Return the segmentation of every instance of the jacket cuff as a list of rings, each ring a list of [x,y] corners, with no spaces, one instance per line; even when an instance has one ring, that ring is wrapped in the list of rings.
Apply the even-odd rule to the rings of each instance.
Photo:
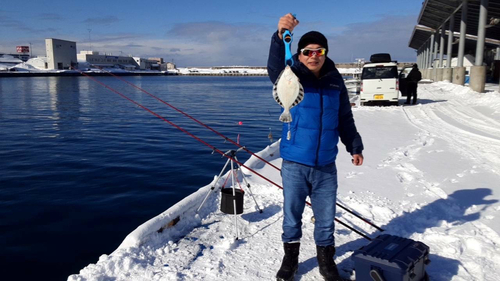
[[[277,31],[273,34],[272,39],[272,43],[276,43],[280,45],[283,45],[284,47],[284,44],[283,40],[279,38],[278,31]]]
[[[353,148],[351,152],[351,155],[360,154],[362,154],[363,148],[364,147],[355,147],[357,148]]]

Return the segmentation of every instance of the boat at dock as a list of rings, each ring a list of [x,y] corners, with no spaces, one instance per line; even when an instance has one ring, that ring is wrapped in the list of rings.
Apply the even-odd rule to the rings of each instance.
[[[361,80],[358,78],[352,78],[350,79],[344,80],[344,83],[349,93],[358,93],[360,92],[361,84]]]

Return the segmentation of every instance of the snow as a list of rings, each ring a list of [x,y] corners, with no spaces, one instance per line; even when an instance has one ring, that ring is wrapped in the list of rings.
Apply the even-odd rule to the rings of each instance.
[[[11,68],[20,63],[22,63],[22,60],[16,58],[10,55],[4,55],[0,56],[0,71],[5,71]]]
[[[431,280],[477,281],[494,281],[500,276],[500,188],[500,94],[496,91],[477,93],[466,87],[440,82],[419,85],[419,104],[414,106],[372,107],[354,107],[353,112],[365,145],[365,163],[360,167],[354,167],[342,146],[337,160],[339,184],[339,203],[349,208],[385,229],[387,233],[420,241],[429,246],[431,263],[427,268]],[[235,240],[235,216],[219,212],[220,193],[210,191],[217,178],[163,213],[140,226],[125,238],[122,244],[113,253],[102,255],[96,263],[88,265],[77,274],[69,276],[69,280],[274,280],[283,255],[281,239],[282,207],[282,190],[244,168],[242,168],[257,202],[265,211],[260,214],[246,187],[244,214],[236,216],[239,240]],[[321,280],[317,266],[313,236],[312,210],[306,206],[303,218],[303,234],[297,280]],[[350,257],[354,251],[370,242],[340,224],[336,224],[336,261],[344,277],[354,279],[350,274],[355,265]],[[375,238],[380,232],[337,207],[338,219]],[[244,165],[281,184],[280,172],[252,156]],[[279,143],[274,143],[257,154],[280,167]],[[198,214],[196,211],[206,194],[210,195]],[[229,174],[225,174],[216,187],[216,192]],[[177,217],[181,218],[176,225],[168,226]],[[493,89],[498,91],[498,83]]]
[[[0,57],[0,63],[8,63],[13,64],[22,63],[22,60],[21,60],[10,55],[3,55],[1,56]]]
[[[233,67],[207,68],[198,68],[194,67],[184,68],[179,68],[178,70],[179,74],[187,75],[192,74],[198,74],[215,75],[219,74],[221,75],[234,74],[263,75],[267,75],[267,68],[252,68],[244,66],[239,67],[235,66]]]
[[[361,67],[359,68],[338,68],[339,73],[342,75],[346,76],[350,75],[350,76],[358,74],[356,75],[358,75],[362,73],[362,69]]]

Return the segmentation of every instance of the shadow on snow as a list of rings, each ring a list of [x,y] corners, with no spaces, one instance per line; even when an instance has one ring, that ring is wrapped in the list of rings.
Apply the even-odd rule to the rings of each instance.
[[[443,222],[459,225],[480,219],[480,212],[486,209],[490,205],[495,203],[499,200],[487,200],[486,197],[492,194],[491,189],[485,188],[476,188],[478,189],[460,190],[456,191],[450,195],[445,199],[439,199],[423,207],[412,212],[405,212],[400,216],[392,220],[382,228],[386,230],[384,233],[405,237],[409,237],[413,234],[418,233],[424,233],[426,229],[442,225]],[[432,261],[427,270],[432,280],[450,280],[457,274],[461,263],[460,261],[440,256],[431,250],[430,259]],[[337,247],[336,256],[341,256],[368,244],[365,238],[360,238]],[[298,275],[302,275],[307,273],[317,267],[317,263],[316,256],[300,263]],[[349,258],[344,260],[338,265],[339,269],[346,271],[351,271],[354,267],[354,262]],[[465,213],[473,205],[484,205],[479,211],[469,214]],[[344,232],[343,229],[336,232]]]

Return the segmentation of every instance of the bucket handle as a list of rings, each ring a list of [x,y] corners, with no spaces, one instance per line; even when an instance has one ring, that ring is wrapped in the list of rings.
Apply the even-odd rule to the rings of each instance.
[[[384,281],[384,280],[378,271],[379,270],[373,269],[370,271],[370,275],[373,281]]]

